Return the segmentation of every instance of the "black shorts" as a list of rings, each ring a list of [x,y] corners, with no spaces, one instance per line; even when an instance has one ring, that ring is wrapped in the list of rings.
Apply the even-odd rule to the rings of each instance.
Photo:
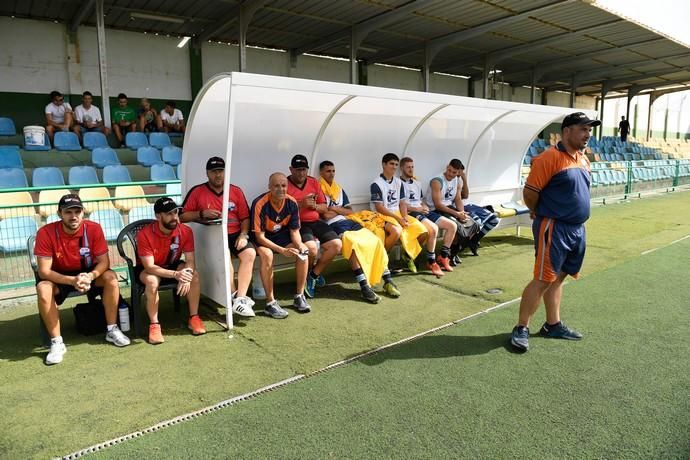
[[[71,285],[59,284],[55,284],[58,288],[58,292],[55,296],[55,300],[57,305],[62,305],[68,296],[73,292],[78,292],[75,287]],[[85,293],[90,299],[98,296],[102,295],[103,289],[96,286],[92,283],[90,289]],[[85,272],[81,270],[79,271],[57,272],[65,276],[75,276],[81,273]],[[36,286],[41,282],[47,280],[36,280]]]
[[[247,249],[254,248],[254,244],[247,238],[247,243],[242,249],[238,251],[235,247],[236,242],[239,237],[240,232],[232,234],[228,234],[228,247],[232,255],[238,257],[239,253]]]
[[[302,222],[301,225],[300,232],[303,242],[306,242],[317,238],[322,245],[330,241],[339,239],[337,234],[324,220],[319,220],[312,222]]]
[[[176,271],[180,265],[185,263],[184,260],[178,260],[178,261],[172,264],[162,266],[162,268],[170,270]],[[143,265],[136,265],[134,268],[134,275],[137,281],[137,282],[141,282],[140,278],[140,274],[144,271],[144,269]]]

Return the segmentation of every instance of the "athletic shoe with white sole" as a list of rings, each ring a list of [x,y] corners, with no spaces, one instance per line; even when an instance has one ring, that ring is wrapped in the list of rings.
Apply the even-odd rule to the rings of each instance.
[[[273,301],[267,303],[264,310],[265,314],[275,319],[283,319],[287,317],[289,313],[281,307],[277,301],[273,299]]]
[[[541,328],[539,332],[542,337],[563,339],[570,340],[579,340],[583,337],[581,333],[573,329],[571,329],[562,322],[558,322],[557,324],[553,325],[549,325],[545,322]]]
[[[51,343],[50,350],[45,359],[45,364],[50,365],[59,364],[63,359],[64,354],[67,352],[66,347],[63,342],[58,343]]]
[[[375,293],[371,287],[367,285],[361,288],[361,292],[362,298],[371,303],[374,304],[378,303],[380,301],[380,297]]]
[[[122,347],[130,345],[130,340],[116,325],[114,328],[106,333],[105,340],[113,344],[118,347]]]
[[[247,297],[237,297],[233,302],[232,307],[232,311],[236,314],[245,317],[254,317],[255,313],[252,308],[254,302]]]
[[[311,311],[311,307],[308,303],[303,293],[299,295],[295,296],[293,302],[293,306],[298,312],[303,313],[307,313]]]
[[[524,326],[515,326],[512,331],[511,336],[510,342],[513,347],[518,350],[524,352],[528,351],[529,347],[528,339],[529,337],[529,329]]]

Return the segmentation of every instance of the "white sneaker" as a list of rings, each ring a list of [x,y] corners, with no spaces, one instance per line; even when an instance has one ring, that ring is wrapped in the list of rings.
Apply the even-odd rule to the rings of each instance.
[[[259,282],[255,282],[257,283],[252,283],[252,297],[257,300],[267,299],[266,298],[266,294],[262,284]]]
[[[246,317],[254,317],[255,313],[252,308],[253,301],[246,297],[237,297],[233,302],[232,307],[232,311],[236,314]]]
[[[128,337],[124,335],[116,325],[111,331],[107,332],[105,339],[106,341],[114,344],[115,346],[122,347],[129,345],[130,341]]]
[[[62,362],[64,354],[67,352],[66,347],[63,342],[58,343],[51,343],[50,350],[46,357],[45,362],[48,365],[53,365]]]

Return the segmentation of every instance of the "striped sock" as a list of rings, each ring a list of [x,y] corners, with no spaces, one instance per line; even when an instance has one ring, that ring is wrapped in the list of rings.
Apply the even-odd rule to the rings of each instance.
[[[367,286],[368,284],[366,277],[364,274],[363,270],[361,268],[357,268],[359,269],[354,270],[355,279],[359,284],[361,289]]]

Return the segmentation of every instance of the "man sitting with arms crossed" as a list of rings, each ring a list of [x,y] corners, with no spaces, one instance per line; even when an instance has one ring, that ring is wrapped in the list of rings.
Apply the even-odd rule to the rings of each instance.
[[[326,282],[321,273],[341,250],[342,244],[337,235],[319,215],[327,211],[326,200],[319,183],[316,179],[308,175],[308,164],[307,159],[304,155],[298,154],[292,158],[290,169],[291,174],[288,178],[288,186],[287,193],[297,201],[300,209],[300,232],[302,240],[309,250],[309,265],[311,269],[308,275],[305,290],[305,294],[312,299],[315,294],[315,288],[324,286]],[[317,239],[321,246],[321,254],[315,264],[318,251]]]
[[[79,196],[72,194],[62,196],[57,207],[60,221],[47,224],[37,231],[34,253],[37,257],[38,274],[41,279],[36,286],[39,313],[51,338],[50,350],[44,362],[49,365],[61,363],[66,350],[61,334],[58,308],[72,291],[83,293],[93,289],[100,292],[105,312],[107,327],[106,340],[119,347],[129,345],[130,341],[117,327],[117,317],[118,301],[120,297],[117,276],[110,268],[107,244],[101,227],[98,223],[83,219],[83,206]]]
[[[427,265],[434,275],[439,277],[444,275],[440,267],[447,271],[453,271],[449,261],[450,247],[454,238],[457,228],[454,222],[433,211],[422,201],[424,197],[421,184],[414,176],[414,162],[412,158],[406,157],[400,161],[400,177],[404,185],[408,214],[417,219],[427,228],[429,237],[426,243],[427,255]],[[442,253],[437,258],[435,254],[436,240],[439,228],[445,230]]]
[[[500,223],[500,218],[494,213],[485,208],[465,201],[464,206],[464,210],[480,227],[479,231],[474,237],[469,240],[467,245],[470,249],[474,256],[478,256],[478,249],[480,245],[480,240]],[[460,167],[458,176],[461,183],[461,198],[466,201],[469,196],[469,190],[465,167],[460,161]]]
[[[265,313],[273,318],[282,319],[288,316],[288,312],[284,310],[274,298],[273,287],[273,252],[278,254],[295,259],[296,283],[296,291],[293,302],[293,306],[299,313],[309,313],[312,307],[307,303],[304,293],[308,267],[308,248],[302,241],[300,233],[299,207],[295,199],[287,194],[288,182],[287,178],[283,173],[275,172],[269,178],[269,191],[256,198],[251,205],[251,227],[260,259],[260,272],[262,281],[266,294],[266,304]]]
[[[156,221],[144,226],[137,235],[137,260],[136,272],[141,282],[145,285],[146,307],[150,322],[148,341],[152,344],[162,344],[164,339],[158,319],[159,301],[158,289],[162,278],[177,280],[177,294],[187,297],[189,309],[188,327],[194,335],[206,334],[204,325],[198,314],[200,295],[200,287],[199,276],[195,269],[194,250],[194,240],[192,230],[186,225],[179,223],[179,207],[172,198],[162,197],[157,200],[154,205]],[[184,254],[184,260],[180,259]]]
[[[251,280],[254,261],[256,257],[256,252],[252,243],[248,241],[249,227],[250,223],[248,206],[244,194],[240,188],[230,183],[229,198],[227,207],[228,217],[228,247],[232,255],[239,259],[237,291],[234,293],[234,276],[232,262],[229,268],[231,287],[233,294],[232,311],[240,316],[251,317],[256,316],[252,308],[255,302],[246,295]],[[187,194],[182,205],[183,209],[181,217],[182,222],[194,221],[204,223],[221,218],[223,191],[225,176],[225,161],[219,157],[211,157],[206,164],[206,170],[208,182],[192,187]]]

